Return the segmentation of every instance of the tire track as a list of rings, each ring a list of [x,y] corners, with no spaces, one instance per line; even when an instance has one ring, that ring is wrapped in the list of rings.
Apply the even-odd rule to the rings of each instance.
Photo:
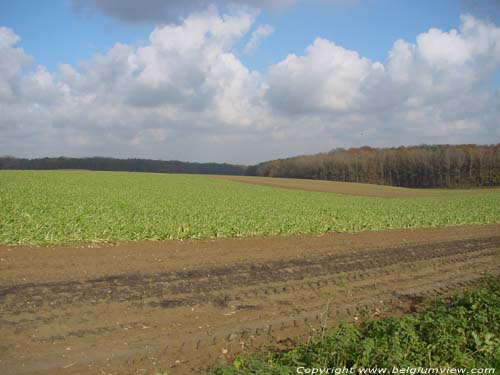
[[[301,280],[342,273],[357,272],[357,277],[362,277],[363,273],[398,263],[414,263],[422,260],[439,259],[456,255],[473,256],[474,253],[487,250],[492,254],[500,247],[500,235],[495,237],[438,243],[430,245],[413,245],[388,249],[370,249],[347,254],[337,254],[308,258],[304,258],[270,262],[263,264],[238,264],[208,268],[202,268],[178,272],[167,272],[155,274],[135,274],[117,275],[80,281],[32,284],[30,283],[4,287],[0,287],[0,304],[2,311],[32,311],[46,304],[54,306],[70,303],[101,303],[107,301],[129,302],[162,296],[162,301],[153,303],[153,306],[172,308],[210,302],[223,305],[226,301],[212,298],[213,293],[221,290],[225,291],[267,283]],[[265,294],[278,292],[269,289]]]
[[[258,262],[240,262],[158,272],[139,272],[69,281],[26,283],[0,286],[0,334],[6,338],[0,345],[0,374],[64,374],[68,375],[113,373],[128,374],[152,373],[160,369],[168,369],[170,374],[201,373],[206,366],[226,360],[237,354],[269,344],[284,348],[294,344],[298,337],[305,337],[335,326],[341,320],[355,320],[363,316],[370,318],[419,310],[425,300],[447,295],[475,284],[484,273],[500,274],[500,236],[493,234],[485,237],[420,244],[411,243],[390,247],[373,246],[355,250],[329,253],[311,251],[302,256]]]

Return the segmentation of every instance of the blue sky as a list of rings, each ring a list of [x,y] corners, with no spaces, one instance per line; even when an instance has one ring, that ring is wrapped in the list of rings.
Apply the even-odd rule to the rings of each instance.
[[[193,0],[189,2],[170,0],[0,0],[0,133],[0,150],[18,156],[87,156],[92,155],[248,163],[305,153],[323,152],[335,147],[392,146],[426,143],[488,143],[500,141],[499,107],[500,67],[500,3],[496,0],[442,0],[438,1],[350,0],[236,0],[231,4],[223,0]]]
[[[317,37],[323,37],[349,49],[355,50],[372,60],[383,61],[393,43],[400,38],[413,41],[419,33],[432,27],[437,27],[445,29],[456,28],[459,24],[459,7],[456,1],[385,1],[368,1],[364,3],[342,4],[338,5],[301,3],[285,11],[277,12],[264,12],[258,21],[272,25],[276,32],[267,39],[259,51],[247,59],[248,63],[257,68],[261,69],[284,58],[289,53],[302,53],[307,46]]]
[[[263,71],[271,64],[281,60],[290,53],[301,53],[317,36],[331,40],[344,47],[355,50],[373,60],[383,61],[394,41],[400,38],[413,42],[418,34],[432,27],[448,30],[459,26],[461,7],[458,1],[452,0],[428,1],[407,1],[373,0],[364,2],[341,2],[337,5],[301,2],[293,6],[282,9],[262,10],[257,22],[272,25],[275,31],[261,46],[258,51],[249,54],[239,53],[240,57],[249,67]],[[126,23],[103,15],[97,12],[75,13],[67,1],[58,0],[35,1],[31,0],[0,0],[0,25],[12,28],[22,39],[20,45],[41,64],[54,71],[60,63],[73,64],[90,58],[96,53],[104,53],[117,42],[139,44],[147,41],[150,33],[155,26],[155,22]],[[242,47],[248,37],[237,46]]]
[[[96,53],[103,53],[113,46],[116,42],[133,43],[139,43],[147,39],[153,27],[152,25],[129,25],[112,19],[96,13],[85,15],[76,14],[65,0],[58,0],[35,1],[30,0],[0,0],[0,25],[12,28],[22,38],[20,45],[29,54],[35,57],[37,62],[44,65],[54,72],[60,63],[74,64],[81,60],[87,60]]]

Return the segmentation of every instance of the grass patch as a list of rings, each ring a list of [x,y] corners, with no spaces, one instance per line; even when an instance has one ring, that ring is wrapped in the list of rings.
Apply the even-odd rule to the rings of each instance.
[[[41,245],[140,240],[151,240],[312,233],[339,232],[401,228],[433,227],[500,222],[500,192],[465,196],[457,196],[389,199],[281,189],[245,184],[202,176],[112,172],[66,171],[0,171],[0,244]]]
[[[365,322],[358,325],[343,323],[337,329],[323,337],[319,337],[286,352],[270,352],[248,357],[237,357],[232,366],[217,366],[210,371],[210,375],[236,375],[249,374],[276,375],[296,373],[297,367],[315,368],[340,367],[354,368],[383,367],[390,369],[408,367],[440,368],[449,367],[470,369],[475,368],[500,368],[500,277],[485,279],[480,289],[443,301],[438,302],[423,312],[418,314],[387,318],[377,321]]]

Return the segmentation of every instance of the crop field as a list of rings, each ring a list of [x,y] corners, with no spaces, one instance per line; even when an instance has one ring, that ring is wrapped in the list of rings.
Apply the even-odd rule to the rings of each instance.
[[[177,375],[207,373],[213,365],[237,365],[213,369],[219,373],[258,373],[270,366],[272,371],[294,365],[281,356],[270,362],[248,356],[270,346],[282,352],[314,339],[343,322],[359,323],[360,319],[380,319],[420,311],[435,299],[474,289],[485,274],[500,276],[500,190],[444,190],[422,191],[379,186],[265,179],[137,173],[68,171],[0,171],[0,375],[164,374]],[[441,357],[424,349],[425,359],[438,364]]]
[[[0,243],[30,245],[73,244],[77,243],[175,239],[338,232],[351,232],[400,228],[437,227],[471,224],[500,223],[500,191],[489,191],[483,194],[461,194],[454,192],[436,197],[410,197],[391,199],[376,197],[343,195],[333,193],[283,189],[194,175],[174,175],[108,172],[68,171],[0,171]],[[377,191],[385,187],[374,187]]]

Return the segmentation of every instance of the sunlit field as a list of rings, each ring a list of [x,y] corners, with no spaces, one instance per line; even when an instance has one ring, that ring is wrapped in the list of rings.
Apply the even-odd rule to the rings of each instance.
[[[397,198],[391,199],[285,189],[253,185],[196,175],[179,175],[115,172],[65,171],[0,171],[0,242],[4,244],[31,244],[38,245],[140,240],[150,240],[313,233],[358,231],[397,228],[433,227],[500,222],[500,192],[471,195],[455,195],[436,197]]]

